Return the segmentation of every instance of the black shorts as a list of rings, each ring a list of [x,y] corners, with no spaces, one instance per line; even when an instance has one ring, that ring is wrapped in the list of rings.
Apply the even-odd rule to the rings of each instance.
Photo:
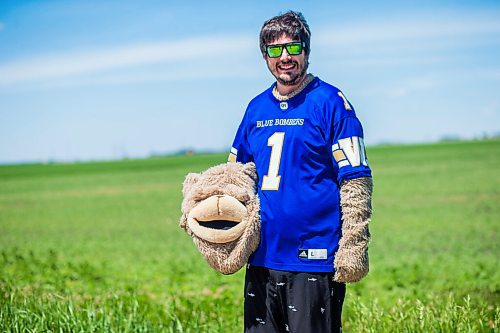
[[[345,292],[345,284],[333,282],[333,273],[308,273],[279,271],[256,266],[248,265],[245,278],[244,322],[245,332],[297,332],[304,333],[341,332],[341,315]]]

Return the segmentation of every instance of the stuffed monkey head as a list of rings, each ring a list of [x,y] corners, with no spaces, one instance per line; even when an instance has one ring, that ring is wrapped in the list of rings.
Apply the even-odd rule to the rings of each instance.
[[[183,190],[182,215],[180,221],[180,227],[185,230],[188,235],[192,237],[195,245],[211,267],[224,274],[233,274],[245,265],[249,257],[258,246],[260,237],[260,221],[259,202],[256,190],[257,176],[254,163],[228,163],[215,166],[199,174],[191,173],[187,175],[183,184]]]

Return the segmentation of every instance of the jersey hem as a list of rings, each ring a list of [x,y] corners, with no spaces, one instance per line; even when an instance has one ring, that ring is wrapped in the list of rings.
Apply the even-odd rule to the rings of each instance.
[[[263,263],[257,263],[249,262],[250,265],[255,266],[264,267],[270,269],[282,271],[304,272],[319,273],[334,273],[334,268],[333,264],[313,265],[309,264],[305,265],[285,264]]]

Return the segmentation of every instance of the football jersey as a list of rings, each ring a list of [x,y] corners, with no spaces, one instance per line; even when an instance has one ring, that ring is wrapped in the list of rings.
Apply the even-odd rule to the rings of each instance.
[[[363,130],[352,106],[340,90],[316,77],[297,95],[286,101],[279,101],[272,94],[273,85],[250,102],[237,132],[228,160],[245,163],[255,162],[258,178],[258,191],[261,213],[261,238],[259,246],[249,259],[249,263],[278,270],[309,272],[333,272],[335,255],[341,234],[340,186],[344,180],[371,176],[363,141]]]

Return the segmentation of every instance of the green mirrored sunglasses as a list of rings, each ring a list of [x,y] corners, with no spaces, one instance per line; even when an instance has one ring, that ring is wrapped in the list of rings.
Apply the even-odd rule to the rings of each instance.
[[[288,54],[291,55],[297,55],[301,54],[303,49],[305,46],[305,42],[292,42],[284,44],[279,44],[267,45],[266,48],[266,52],[269,57],[272,58],[280,57],[281,56],[283,52],[283,48],[286,48]]]

